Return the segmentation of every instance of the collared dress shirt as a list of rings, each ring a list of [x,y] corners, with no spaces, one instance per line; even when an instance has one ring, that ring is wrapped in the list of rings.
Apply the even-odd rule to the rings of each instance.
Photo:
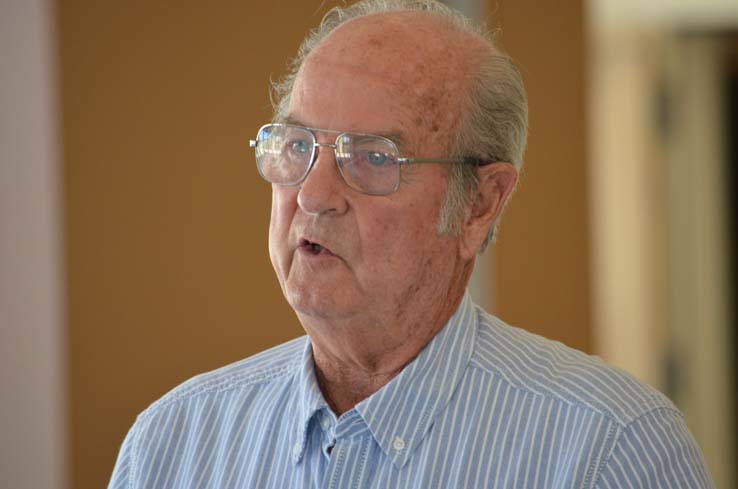
[[[304,336],[222,369],[193,378],[171,391],[140,414],[122,445],[109,487],[114,489],[189,488],[497,488],[643,488],[696,489],[713,487],[701,455],[676,408],[661,394],[595,358],[508,325],[475,306],[467,293],[452,318],[411,363],[387,385],[337,418],[327,404],[316,381],[310,341]]]

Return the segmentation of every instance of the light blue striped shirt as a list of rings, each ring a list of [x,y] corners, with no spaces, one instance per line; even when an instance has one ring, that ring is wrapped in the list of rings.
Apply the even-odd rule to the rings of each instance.
[[[421,488],[712,488],[701,454],[676,408],[663,395],[596,359],[506,324],[473,305],[467,294],[448,324],[401,373],[380,390],[337,419],[323,398],[315,378],[310,343],[304,336],[227,367],[191,379],[158,400],[139,416],[122,445],[109,488]]]

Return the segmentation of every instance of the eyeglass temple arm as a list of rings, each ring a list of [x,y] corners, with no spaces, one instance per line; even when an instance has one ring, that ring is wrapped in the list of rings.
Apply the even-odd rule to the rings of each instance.
[[[401,164],[430,163],[438,163],[461,164],[469,164],[477,166],[483,166],[494,163],[497,161],[493,158],[489,160],[475,157],[467,157],[463,159],[450,159],[428,158],[399,158],[397,162]]]

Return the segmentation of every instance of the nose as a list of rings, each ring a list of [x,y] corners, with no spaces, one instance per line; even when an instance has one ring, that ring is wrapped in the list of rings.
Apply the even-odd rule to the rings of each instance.
[[[316,215],[329,213],[334,214],[341,214],[345,212],[348,206],[345,193],[348,189],[342,178],[336,165],[334,149],[333,145],[322,144],[317,147],[317,156],[309,173],[300,185],[298,196],[298,205],[305,213]]]

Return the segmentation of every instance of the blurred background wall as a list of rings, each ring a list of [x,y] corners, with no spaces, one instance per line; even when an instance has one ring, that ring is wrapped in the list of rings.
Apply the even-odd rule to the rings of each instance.
[[[43,488],[64,487],[68,472],[64,458],[67,427],[66,413],[67,385],[64,365],[66,345],[63,328],[64,320],[62,258],[63,215],[60,195],[57,126],[55,44],[52,6],[43,0],[0,2],[0,487]]]
[[[736,248],[738,152],[737,66],[738,44],[738,3],[730,0],[662,0],[651,2],[593,0],[589,5],[589,84],[588,113],[590,133],[589,181],[595,351],[611,363],[620,366],[662,390],[676,403],[701,447],[718,488],[736,487],[736,371],[735,352],[737,348],[735,287],[738,274]]]
[[[267,252],[270,188],[257,177],[248,140],[270,116],[268,81],[281,75],[303,36],[336,1],[262,2],[111,2],[35,0],[0,3],[3,107],[1,156],[0,343],[2,350],[2,474],[11,487],[101,487],[107,483],[120,443],[138,412],[184,379],[244,357],[302,333],[274,278]],[[735,153],[729,114],[728,62],[738,17],[733,2],[618,2],[603,0],[459,0],[451,3],[501,29],[500,42],[521,67],[530,99],[530,135],[523,180],[505,216],[498,242],[477,266],[472,294],[508,322],[602,356],[667,392],[684,410],[720,487],[733,487],[735,366],[730,359],[736,340],[729,292],[735,281],[731,196],[729,162]],[[45,461],[39,471],[26,468],[39,454]]]

